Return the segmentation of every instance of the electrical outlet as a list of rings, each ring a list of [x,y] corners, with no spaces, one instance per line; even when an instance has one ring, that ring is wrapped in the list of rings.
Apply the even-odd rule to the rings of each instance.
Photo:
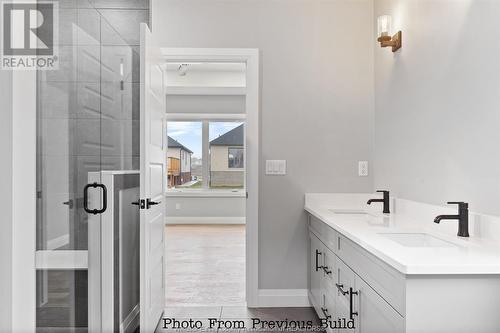
[[[175,205],[175,209],[178,210],[182,209],[181,208],[181,204],[180,203],[176,203]]]
[[[368,176],[368,161],[359,161],[358,164],[358,174],[360,177],[364,177]]]

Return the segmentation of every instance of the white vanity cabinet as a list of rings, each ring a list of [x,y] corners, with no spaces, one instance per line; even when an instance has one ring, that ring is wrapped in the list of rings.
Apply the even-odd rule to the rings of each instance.
[[[451,235],[434,231],[432,218],[441,212],[441,207],[433,208],[423,204],[397,201],[398,212],[394,211],[390,216],[373,215],[365,212],[365,204],[371,194],[306,194],[305,209],[308,213],[310,247],[309,298],[320,318],[329,318],[332,323],[344,318],[354,323],[355,329],[327,329],[327,332],[386,333],[500,333],[500,258],[498,241],[472,236],[468,239],[455,239],[454,231]],[[436,247],[418,244],[405,245],[387,238],[384,234],[426,234],[436,238],[442,238],[454,246]]]
[[[335,330],[335,332],[381,333],[404,332],[404,317],[363,279],[371,280],[382,279],[374,283],[379,291],[388,295],[388,298],[397,300],[405,296],[393,294],[405,291],[393,280],[399,276],[393,276],[393,271],[377,270],[361,277],[353,268],[359,267],[359,272],[372,267],[364,261],[372,259],[365,257],[363,253],[357,253],[350,241],[311,215],[309,219],[310,257],[309,282],[310,281],[309,297],[319,317],[324,318],[331,315],[330,320],[334,321],[340,318],[353,319],[356,329]],[[331,328],[326,330],[332,332]]]

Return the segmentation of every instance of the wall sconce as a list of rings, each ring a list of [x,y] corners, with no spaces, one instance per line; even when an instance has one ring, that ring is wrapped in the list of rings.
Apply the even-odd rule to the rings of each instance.
[[[392,26],[392,17],[388,15],[378,16],[377,22],[378,30],[378,42],[380,42],[381,47],[392,47],[392,52],[395,52],[402,47],[402,32],[398,31],[392,38],[389,34],[390,34]]]

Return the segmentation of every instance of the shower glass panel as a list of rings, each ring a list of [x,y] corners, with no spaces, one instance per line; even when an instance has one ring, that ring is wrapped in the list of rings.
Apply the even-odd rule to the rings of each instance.
[[[84,209],[84,188],[89,182],[89,173],[107,170],[130,170],[138,168],[139,155],[138,132],[139,111],[138,90],[138,50],[128,45],[92,4],[92,0],[59,1],[59,69],[50,71],[38,71],[37,76],[37,177],[36,298],[36,332],[87,332],[96,319],[91,314],[92,306],[100,302],[99,295],[89,295],[90,284],[99,284],[91,273],[97,263],[89,261],[89,255],[94,259],[99,247],[88,246],[89,242],[100,241],[100,235],[88,230],[101,228],[89,228],[89,215]],[[98,188],[89,188],[98,197],[103,195]],[[89,208],[100,208],[98,203]]]

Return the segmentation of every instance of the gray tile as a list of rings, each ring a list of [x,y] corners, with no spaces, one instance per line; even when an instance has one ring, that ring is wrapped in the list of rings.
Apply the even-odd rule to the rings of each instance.
[[[148,10],[130,10],[108,9],[100,9],[99,11],[104,19],[104,20],[108,22],[111,29],[109,30],[104,30],[104,25],[103,28],[102,41],[103,45],[121,45],[123,42],[127,45],[140,45],[140,33],[139,24],[142,22],[148,22],[149,18],[149,14]],[[116,34],[111,34],[112,30],[118,33],[121,41],[117,38]]]
[[[132,82],[136,79],[139,80],[138,75],[134,75],[136,68],[140,66],[139,58],[137,53],[135,53],[135,49],[129,46],[111,46],[102,46],[102,82],[119,82],[123,80],[125,82]],[[123,68],[123,75],[122,77],[121,68]]]
[[[59,8],[90,8],[92,7],[89,1],[90,0],[58,0]]]
[[[80,156],[100,156],[101,152],[101,124],[100,119],[76,119],[76,131],[75,144],[76,154]]]
[[[41,129],[38,134],[41,138],[41,152],[43,155],[62,156],[74,155],[74,143],[73,136],[75,123],[75,119],[42,119],[41,124]]]
[[[49,118],[57,118],[62,119],[75,118],[76,114],[75,107],[77,98],[76,97],[76,84],[73,82],[55,82],[39,81],[38,88],[39,86],[39,103],[40,117],[44,119]]]
[[[219,318],[220,316],[222,307],[218,306],[207,306],[205,307],[166,307],[164,313],[164,317],[187,318]]]
[[[94,7],[99,8],[104,8],[125,9],[149,9],[149,1],[145,0],[91,0]]]
[[[76,100],[77,102],[76,115],[78,119],[101,118],[101,105],[104,98],[102,97],[101,92],[101,85],[97,82],[82,82],[76,83],[77,89],[77,93]]]
[[[236,307],[224,306],[222,310],[221,318],[258,318],[266,320],[282,320],[286,319],[303,320],[318,320],[313,308],[306,307],[292,308],[256,308]]]
[[[94,9],[79,9],[77,12],[77,28],[72,29],[76,37],[75,45],[99,45],[101,37],[100,36],[101,33],[100,28],[101,24],[100,23],[101,19],[100,15],[98,11]]]

